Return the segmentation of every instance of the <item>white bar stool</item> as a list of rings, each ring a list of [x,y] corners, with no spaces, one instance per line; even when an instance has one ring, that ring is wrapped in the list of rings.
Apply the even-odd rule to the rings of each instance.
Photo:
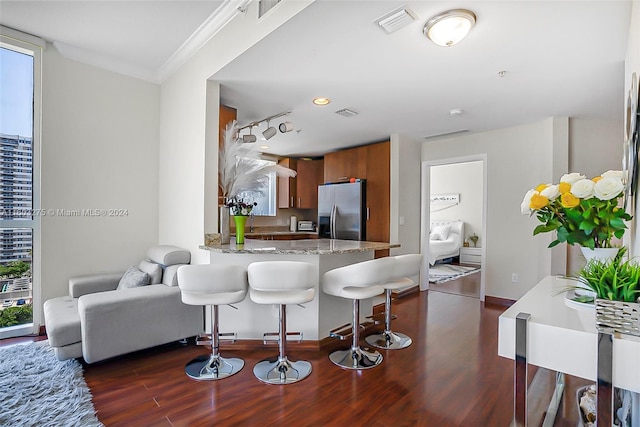
[[[393,257],[393,267],[390,281],[382,285],[386,290],[385,294],[385,329],[383,333],[379,334],[373,334],[365,338],[365,341],[372,346],[385,349],[400,349],[408,347],[412,344],[412,339],[407,335],[397,332],[391,331],[391,303],[392,290],[410,286],[415,282],[410,278],[419,275],[423,258],[421,254],[408,254]]]
[[[244,365],[244,360],[237,358],[224,358],[219,355],[218,305],[240,303],[246,296],[248,288],[246,268],[235,265],[206,265],[188,265],[180,267],[177,272],[178,284],[181,291],[182,302],[189,305],[211,305],[211,341],[197,341],[198,345],[211,344],[212,350],[210,355],[199,356],[186,364],[185,371],[188,376],[197,380],[217,380],[233,375],[241,370]]]
[[[251,300],[258,304],[279,304],[279,356],[277,360],[264,360],[256,364],[254,368],[254,374],[260,381],[270,384],[288,384],[297,382],[307,377],[312,372],[312,364],[306,361],[289,361],[286,355],[286,304],[300,304],[312,301],[315,295],[315,283],[314,278],[317,274],[313,265],[305,262],[289,261],[266,261],[251,263],[248,268],[249,292]]]
[[[359,307],[360,299],[370,298],[384,292],[382,285],[389,281],[393,263],[391,258],[386,257],[353,264],[328,271],[323,275],[322,284],[324,292],[330,295],[353,300],[352,345],[350,349],[335,351],[328,356],[334,364],[346,369],[368,369],[379,365],[383,359],[382,355],[377,351],[371,352],[363,350],[359,345],[360,328],[359,323]]]

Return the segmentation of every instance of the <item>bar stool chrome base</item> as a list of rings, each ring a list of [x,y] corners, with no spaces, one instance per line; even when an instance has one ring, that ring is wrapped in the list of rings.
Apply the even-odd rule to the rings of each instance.
[[[255,376],[261,381],[268,384],[288,384],[297,382],[309,376],[312,370],[312,364],[306,361],[301,361],[291,362],[285,357],[275,361],[269,360],[263,360],[255,365],[253,371]]]
[[[374,334],[366,337],[365,340],[369,345],[379,348],[386,349],[401,349],[409,347],[412,343],[412,339],[408,336],[404,334],[397,332],[390,331],[386,331],[380,334]]]
[[[244,360],[237,358],[223,358],[218,355],[204,355],[196,358],[187,363],[185,367],[186,374],[191,378],[197,380],[216,380],[225,378],[233,375],[239,372],[244,366]]]
[[[339,350],[334,352],[329,355],[329,359],[335,364],[342,368],[355,370],[364,369],[368,369],[378,366],[383,360],[383,356],[377,351],[372,352],[366,351],[359,347],[355,347],[347,350]]]

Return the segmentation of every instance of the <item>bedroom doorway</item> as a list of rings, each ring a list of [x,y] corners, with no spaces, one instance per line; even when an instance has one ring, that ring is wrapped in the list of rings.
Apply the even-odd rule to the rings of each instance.
[[[423,190],[422,209],[424,213],[422,239],[425,258],[425,268],[428,278],[425,289],[477,298],[484,302],[485,290],[485,266],[486,190],[485,156],[476,156],[423,163]]]

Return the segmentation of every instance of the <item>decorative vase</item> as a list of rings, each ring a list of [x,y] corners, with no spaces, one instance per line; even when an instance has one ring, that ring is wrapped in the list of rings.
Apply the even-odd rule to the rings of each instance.
[[[240,215],[235,215],[234,218],[236,229],[236,244],[243,244],[244,242],[245,226],[248,216]]]
[[[230,230],[230,212],[229,207],[223,205],[219,207],[219,231],[221,238],[221,244],[229,244],[231,235]]]
[[[585,247],[581,246],[580,249],[587,262],[593,259],[598,259],[604,262],[611,260],[616,256],[620,248],[596,248],[592,249]]]

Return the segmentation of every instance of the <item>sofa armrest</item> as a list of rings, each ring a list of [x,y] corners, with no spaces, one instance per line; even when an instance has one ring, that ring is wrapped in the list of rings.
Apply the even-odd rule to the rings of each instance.
[[[83,357],[87,363],[92,363],[112,357],[163,344],[199,334],[203,328],[203,310],[201,306],[191,306],[182,303],[179,288],[159,284],[84,295],[78,299],[78,307],[81,323]]]
[[[84,295],[98,292],[111,291],[116,289],[123,274],[124,273],[113,273],[109,274],[103,274],[93,275],[74,277],[69,280],[69,293],[72,298],[78,298]]]

